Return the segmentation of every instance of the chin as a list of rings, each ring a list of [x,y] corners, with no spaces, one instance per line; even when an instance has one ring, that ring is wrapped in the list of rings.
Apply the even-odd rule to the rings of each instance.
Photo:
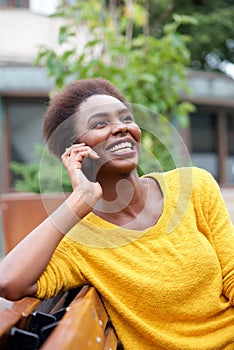
[[[109,173],[117,174],[121,174],[125,175],[132,172],[132,171],[137,169],[138,162],[128,159],[121,159],[119,160],[114,161],[112,160],[107,162],[100,168],[99,173],[106,174],[104,173],[111,174]]]

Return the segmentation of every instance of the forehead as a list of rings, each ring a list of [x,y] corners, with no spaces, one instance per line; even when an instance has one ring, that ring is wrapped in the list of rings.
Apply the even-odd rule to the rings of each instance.
[[[78,115],[83,116],[89,116],[94,113],[99,113],[104,112],[102,113],[107,113],[116,109],[122,109],[127,107],[121,102],[121,101],[116,98],[112,96],[106,95],[94,95],[88,98],[80,104],[78,112]]]

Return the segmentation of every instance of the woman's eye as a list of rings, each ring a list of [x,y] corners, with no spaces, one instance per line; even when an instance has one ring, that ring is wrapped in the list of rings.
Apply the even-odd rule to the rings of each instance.
[[[101,128],[106,126],[106,122],[102,121],[99,121],[95,123],[94,124],[92,127],[93,129],[97,128]]]
[[[122,117],[122,122],[127,122],[125,123],[132,122],[133,122],[133,117],[131,115],[127,115]]]

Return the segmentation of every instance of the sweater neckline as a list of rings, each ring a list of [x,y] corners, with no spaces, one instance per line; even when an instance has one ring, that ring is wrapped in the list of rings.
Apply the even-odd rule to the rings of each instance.
[[[161,215],[155,225],[149,227],[143,230],[130,229],[123,227],[119,226],[104,219],[92,212],[89,213],[86,218],[89,222],[94,223],[100,228],[105,229],[119,229],[124,230],[127,232],[133,232],[137,231],[142,232],[142,234],[152,230],[153,229],[157,228],[157,230],[167,222],[168,222],[168,217],[166,207],[167,209],[167,204],[168,200],[169,200],[165,182],[164,173],[158,173],[154,172],[156,173],[151,173],[147,175],[143,175],[142,177],[147,178],[151,178],[157,181],[158,184],[163,195],[163,209]]]

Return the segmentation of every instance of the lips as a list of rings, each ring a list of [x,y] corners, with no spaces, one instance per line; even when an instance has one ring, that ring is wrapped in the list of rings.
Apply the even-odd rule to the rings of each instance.
[[[134,145],[131,141],[126,141],[124,142],[120,142],[110,145],[107,149],[107,151],[113,154],[116,153],[125,153],[133,151]]]

